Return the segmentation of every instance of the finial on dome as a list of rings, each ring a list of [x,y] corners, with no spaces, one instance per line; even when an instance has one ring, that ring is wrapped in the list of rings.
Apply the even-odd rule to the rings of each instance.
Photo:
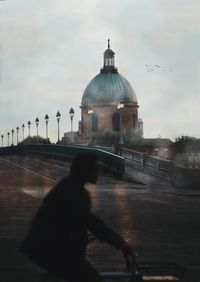
[[[110,49],[110,39],[108,39],[108,49]]]

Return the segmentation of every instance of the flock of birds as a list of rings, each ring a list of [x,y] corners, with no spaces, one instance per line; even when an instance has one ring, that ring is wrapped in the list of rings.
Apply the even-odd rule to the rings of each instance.
[[[171,68],[164,68],[157,64],[153,65],[149,65],[147,64],[145,65],[146,67],[147,72],[160,71],[167,72],[171,72],[175,70]]]

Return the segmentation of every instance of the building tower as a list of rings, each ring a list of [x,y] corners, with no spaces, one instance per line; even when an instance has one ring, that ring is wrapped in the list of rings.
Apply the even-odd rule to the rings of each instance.
[[[120,74],[115,66],[115,53],[110,48],[110,41],[108,38],[108,46],[104,53],[103,63],[103,67],[100,71],[100,73],[93,78],[86,87],[82,97],[81,106],[81,129],[83,138],[90,138],[91,132],[94,138],[101,134],[105,133],[107,131],[113,132],[120,131],[120,114],[117,105],[119,101],[123,101],[124,106],[122,114],[122,127],[124,133],[130,129],[138,133],[139,128],[138,125],[138,104],[136,95],[130,83]]]

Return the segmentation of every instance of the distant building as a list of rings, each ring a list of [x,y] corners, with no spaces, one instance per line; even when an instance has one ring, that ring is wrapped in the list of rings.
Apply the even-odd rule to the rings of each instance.
[[[143,135],[143,124],[141,119],[138,119],[138,107],[139,107],[136,95],[130,83],[120,74],[115,66],[115,53],[110,48],[110,42],[108,39],[108,47],[104,54],[104,62],[103,67],[100,71],[100,73],[93,78],[86,87],[82,97],[81,106],[81,131],[82,139],[86,140],[90,138],[92,133],[93,139],[100,134],[102,134],[108,131],[113,132],[120,131],[120,112],[116,105],[120,102],[125,105],[122,111],[122,127],[124,133],[130,129],[141,136]]]
[[[131,148],[134,149],[134,150],[145,153],[152,156],[159,157],[165,159],[173,159],[174,157],[174,143],[168,138],[143,138],[136,144]]]
[[[194,168],[200,168],[200,139],[189,137],[185,137],[183,136],[174,142],[167,138],[142,138],[139,142],[132,146],[127,148],[140,152],[145,153],[151,156],[158,157],[162,159],[166,159],[174,161],[176,165],[180,165],[185,167]]]

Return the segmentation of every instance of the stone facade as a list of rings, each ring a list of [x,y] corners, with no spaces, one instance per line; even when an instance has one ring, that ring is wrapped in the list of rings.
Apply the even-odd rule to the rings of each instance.
[[[90,137],[89,136],[92,128],[92,135],[105,133],[107,131],[119,131],[120,129],[120,113],[116,106],[112,105],[105,105],[103,106],[97,106],[93,107],[93,113],[91,117],[88,113],[88,108],[82,108],[82,133],[84,138]],[[138,117],[138,106],[133,104],[131,105],[125,105],[125,106],[122,112],[122,126],[123,132],[125,132],[129,129],[131,129],[137,131]]]

